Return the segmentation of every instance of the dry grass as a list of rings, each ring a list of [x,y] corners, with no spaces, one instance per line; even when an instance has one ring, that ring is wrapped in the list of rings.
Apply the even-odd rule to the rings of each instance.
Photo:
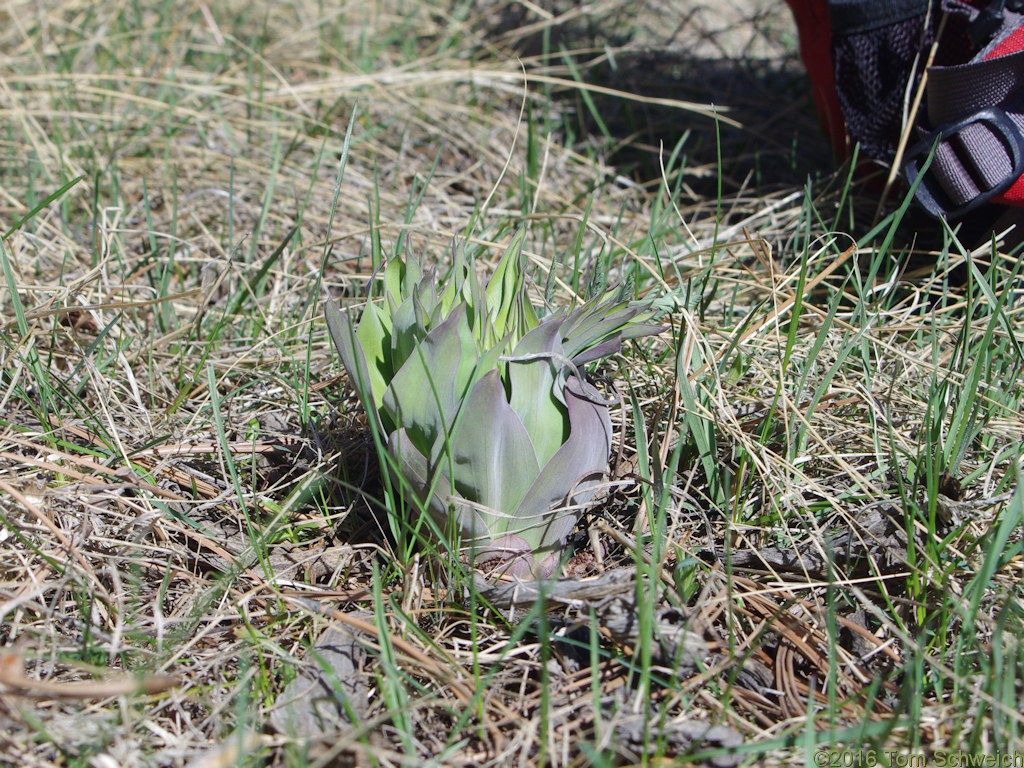
[[[783,5],[606,1],[588,5],[424,2],[148,5],[8,2],[0,10],[0,226],[3,236],[0,340],[0,764],[33,766],[410,765],[602,765],[805,760],[824,748],[1005,753],[1021,748],[1021,433],[1020,279],[1015,252],[1002,243],[970,253],[905,219],[867,235],[857,197],[831,168],[792,54],[795,36]],[[622,395],[620,452],[606,502],[587,519],[564,575],[583,579],[634,568],[625,599],[638,630],[616,633],[603,601],[584,598],[510,610],[491,606],[426,555],[406,561],[385,532],[375,454],[357,403],[330,352],[320,306],[325,296],[356,302],[379,260],[408,246],[442,257],[453,235],[493,254],[522,225],[540,289],[564,303],[604,275],[631,280],[665,309],[673,330],[596,373]],[[350,709],[290,732],[277,714],[293,680],[321,675]],[[691,647],[670,659],[664,644],[685,626]]]

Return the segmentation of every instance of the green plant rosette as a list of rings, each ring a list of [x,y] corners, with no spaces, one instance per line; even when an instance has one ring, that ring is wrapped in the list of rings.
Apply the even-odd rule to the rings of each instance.
[[[329,331],[352,383],[387,452],[386,460],[393,482],[415,494],[418,511],[431,515],[437,528],[467,561],[516,577],[548,576],[556,569],[566,538],[591,500],[608,466],[612,436],[608,406],[600,392],[581,375],[581,365],[619,351],[623,340],[658,333],[662,327],[648,323],[654,312],[648,307],[611,294],[597,297],[570,311],[555,311],[540,318],[528,298],[521,232],[514,237],[485,287],[462,244],[453,244],[452,267],[442,281],[412,256],[390,262],[382,275],[383,297],[366,304],[357,324],[333,303],[325,304]]]

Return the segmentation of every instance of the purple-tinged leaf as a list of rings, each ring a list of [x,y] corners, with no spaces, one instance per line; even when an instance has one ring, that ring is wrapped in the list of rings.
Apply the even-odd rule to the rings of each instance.
[[[522,580],[535,578],[539,575],[537,562],[528,542],[520,536],[506,535],[498,537],[475,552],[471,562],[491,579],[505,577]]]
[[[466,399],[449,442],[436,444],[430,463],[450,478],[457,493],[478,505],[477,516],[486,522],[491,535],[502,533],[518,523],[511,514],[527,494],[540,469],[529,435],[520,418],[505,399],[505,392],[497,371],[492,369],[486,373],[475,383]]]
[[[607,469],[611,445],[611,423],[607,408],[599,391],[590,384],[570,375],[564,391],[570,424],[569,437],[542,469],[535,482],[515,512],[517,527],[509,530],[530,542],[539,557],[559,551],[564,539],[572,529],[582,510],[558,508],[587,504],[593,495],[593,487]]]
[[[622,340],[660,333],[665,327],[639,322],[649,318],[653,313],[641,304],[594,299],[569,314],[563,327],[563,342],[568,356],[577,364],[583,364],[618,351]]]
[[[622,339],[620,333],[615,335],[595,345],[581,351],[571,358],[573,363],[578,366],[600,359],[607,357],[616,353],[621,349],[621,345]]]
[[[509,354],[507,375],[511,390],[509,402],[530,435],[538,461],[543,467],[568,437],[568,414],[562,400],[565,378],[568,372],[560,339],[561,320],[557,318],[545,321],[524,336]]]
[[[433,519],[441,532],[450,540],[458,539],[468,545],[478,546],[492,538],[485,523],[472,505],[464,503],[455,495],[447,478],[439,471],[434,471],[423,454],[415,447],[404,429],[398,429],[389,436],[387,450],[394,463],[389,469],[401,476],[394,478],[399,484],[403,478],[415,494],[421,506]]]

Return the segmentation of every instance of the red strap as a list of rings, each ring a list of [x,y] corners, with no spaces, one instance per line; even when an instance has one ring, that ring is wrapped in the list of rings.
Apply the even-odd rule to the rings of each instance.
[[[846,128],[835,87],[831,46],[831,28],[826,0],[786,0],[794,16],[798,28],[802,61],[811,78],[812,90],[819,118],[834,151],[841,159],[845,159],[848,153]]]
[[[984,59],[990,59],[1017,52],[1024,48],[1024,24],[1015,30],[986,55]]]
[[[986,60],[1008,55],[1024,49],[1024,25],[1019,27],[985,56]],[[1001,195],[997,196],[994,200],[1001,203],[1024,206],[1024,178],[1023,176]]]

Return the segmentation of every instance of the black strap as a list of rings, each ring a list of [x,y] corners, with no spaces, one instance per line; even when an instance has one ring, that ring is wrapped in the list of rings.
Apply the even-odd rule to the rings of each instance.
[[[912,181],[919,175],[925,160],[935,146],[935,154],[918,190],[918,199],[934,214],[957,218],[1003,193],[1024,173],[1024,50],[1003,56],[952,67],[933,67],[928,71],[927,94],[929,124],[936,127],[908,152],[904,168],[908,180]]]

